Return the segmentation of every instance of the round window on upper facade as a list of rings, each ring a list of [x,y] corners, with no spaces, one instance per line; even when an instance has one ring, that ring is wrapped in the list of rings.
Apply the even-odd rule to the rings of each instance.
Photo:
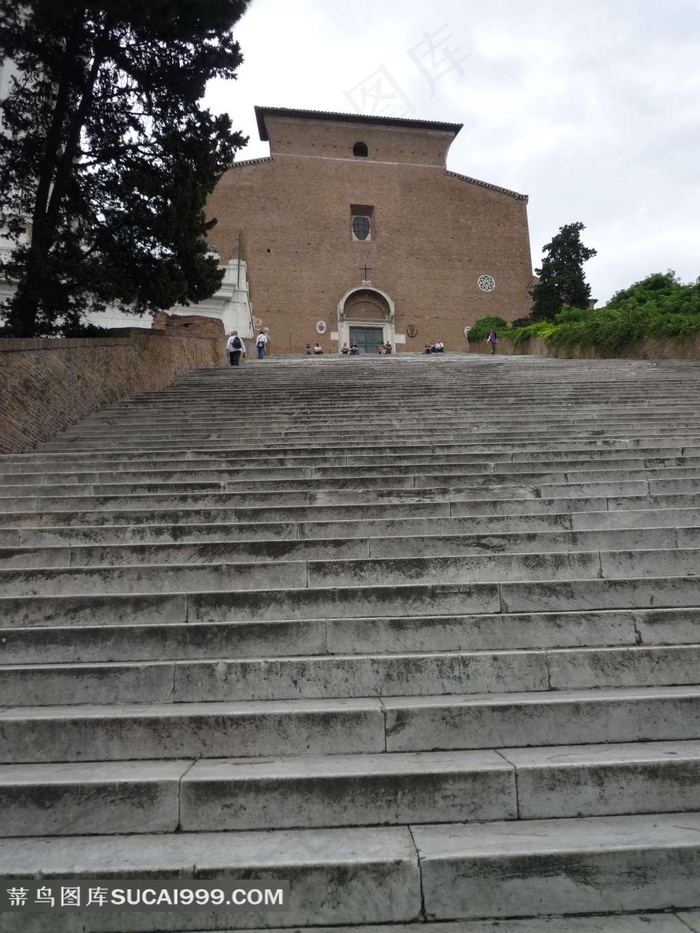
[[[368,155],[368,149],[367,145],[363,142],[356,142],[353,147],[353,155],[356,157],[361,157],[366,158]]]

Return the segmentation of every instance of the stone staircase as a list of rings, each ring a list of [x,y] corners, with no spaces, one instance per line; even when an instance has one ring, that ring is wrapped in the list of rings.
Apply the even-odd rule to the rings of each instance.
[[[222,880],[288,879],[289,911],[191,909],[0,914],[0,930],[71,933],[141,933],[283,928],[388,933],[683,933],[700,928],[700,371],[694,364],[449,356],[276,360],[193,373],[168,391],[133,396],[109,406],[30,454],[0,457],[0,876],[15,878],[164,878]]]

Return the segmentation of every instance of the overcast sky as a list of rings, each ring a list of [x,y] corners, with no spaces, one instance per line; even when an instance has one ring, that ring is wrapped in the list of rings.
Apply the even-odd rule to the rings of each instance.
[[[239,159],[268,155],[268,145],[259,141],[253,113],[254,105],[364,113],[464,123],[448,155],[448,169],[528,194],[533,266],[539,266],[542,248],[564,223],[584,222],[583,242],[599,252],[585,267],[594,295],[602,304],[615,291],[656,271],[674,269],[684,282],[700,277],[700,0],[491,0],[487,3],[474,0],[294,0],[255,0],[235,31],[245,59],[236,82],[213,82],[206,102],[213,110],[226,111],[251,140]]]

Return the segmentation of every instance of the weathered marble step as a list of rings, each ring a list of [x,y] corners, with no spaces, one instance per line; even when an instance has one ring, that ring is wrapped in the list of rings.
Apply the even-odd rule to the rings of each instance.
[[[667,577],[651,578],[626,576],[624,567],[618,567],[618,578],[579,581],[573,580],[562,582],[532,582],[501,583],[498,588],[503,612],[553,612],[577,610],[700,607],[700,580],[695,577]],[[638,552],[641,559],[645,552]]]
[[[647,813],[690,812],[700,809],[700,741],[527,749],[506,749],[498,751],[444,752],[290,758],[257,761],[242,759],[199,760],[183,779],[181,789],[181,825],[182,831],[263,829],[434,822],[441,823],[516,819],[520,820]]]
[[[436,557],[531,553],[574,553],[584,551],[692,548],[700,545],[700,527],[680,529],[667,527],[580,531],[479,534],[451,534],[436,521],[432,529],[425,529],[423,534],[400,533],[399,527],[391,537],[362,537],[358,535],[333,538],[277,538],[247,541],[228,540],[220,532],[218,541],[197,541],[185,543],[109,544],[0,547],[0,569],[18,569],[104,567],[167,564],[208,564],[221,561],[226,563],[310,560],[317,561],[392,558],[431,558]]]
[[[449,498],[441,495],[410,493],[403,502],[392,495],[373,502],[324,504],[318,502],[319,496],[301,496],[296,505],[275,504],[276,497],[266,497],[261,506],[236,506],[240,498],[229,495],[219,496],[198,495],[173,497],[161,496],[139,497],[36,499],[7,500],[5,512],[0,498],[0,528],[131,524],[136,525],[235,522],[244,523],[314,522],[433,517],[476,517],[483,516],[506,517],[594,511],[636,511],[669,508],[700,508],[700,493],[657,496],[617,496],[536,498],[529,489],[521,491],[526,498],[509,498],[505,495],[474,498],[468,493],[451,493]]]
[[[498,693],[548,689],[548,666],[545,652],[518,651],[413,655],[347,656],[230,660],[226,659],[62,665],[21,665],[0,667],[0,706],[50,706],[80,704],[133,703],[189,703],[231,701],[277,700],[434,694]],[[667,678],[680,669],[673,682],[688,682],[687,666],[697,660],[697,651],[688,650],[681,658],[666,661]],[[559,682],[566,677],[566,659],[561,660],[556,671]],[[681,648],[656,650],[681,654]],[[595,660],[588,659],[589,680]],[[663,673],[656,674],[657,682],[663,682]],[[633,672],[627,672],[627,678],[634,681]]]
[[[258,445],[246,448],[244,438],[234,445],[204,452],[192,449],[151,452],[146,451],[132,452],[113,451],[103,456],[93,453],[86,455],[76,452],[41,453],[36,451],[18,455],[0,455],[0,466],[4,472],[35,472],[47,469],[72,470],[114,469],[116,465],[138,468],[193,466],[225,466],[243,461],[259,462],[285,460],[292,462],[302,460],[324,461],[328,458],[364,462],[375,462],[398,457],[437,456],[441,457],[466,456],[478,459],[494,459],[516,462],[523,460],[551,460],[558,451],[568,456],[584,456],[591,459],[630,456],[631,452],[648,457],[656,456],[671,457],[700,455],[700,435],[677,435],[669,438],[597,438],[579,441],[553,442],[549,440],[538,443],[522,442],[515,449],[512,444],[499,442],[497,438],[486,447],[480,442],[424,443],[394,445],[385,438],[376,444],[366,445],[361,441],[342,445]]]
[[[536,444],[540,447],[547,442],[561,443],[568,438],[578,442],[604,437],[614,440],[621,436],[633,439],[653,439],[656,444],[664,440],[673,441],[677,435],[672,425],[640,425],[641,420],[638,416],[627,423],[602,424],[594,420],[590,426],[559,427],[555,432],[540,430],[527,431],[521,426],[509,430],[504,427],[495,428],[490,422],[481,428],[473,423],[459,429],[431,430],[430,440],[432,444],[450,442],[465,443],[470,440],[485,445],[506,440],[517,446],[523,441]],[[140,436],[137,432],[119,437],[76,437],[70,440],[49,442],[41,447],[44,452],[92,452],[109,454],[113,449],[126,453],[164,450],[169,452],[179,449],[196,449],[202,452],[219,449],[223,446],[234,444],[237,433],[233,429],[225,432],[183,438],[176,429],[168,438],[156,439]],[[386,436],[385,430],[372,435],[365,420],[357,428],[345,431],[302,431],[260,432],[257,437],[247,432],[246,439],[249,444],[259,438],[261,446],[274,447],[287,446],[296,442],[303,446],[303,440],[308,439],[310,446],[320,445],[341,446],[350,444],[361,429],[365,443],[375,440],[379,446]],[[415,445],[426,435],[424,425],[413,430],[399,429],[394,431],[393,445],[403,439]],[[700,433],[700,425],[687,425],[688,433],[694,436]]]
[[[324,656],[231,659],[213,654],[194,660],[12,665],[0,666],[0,706],[38,706],[116,703],[189,703],[231,701],[284,700],[348,697],[444,695],[652,686],[697,684],[700,665],[699,644],[668,646],[603,647],[574,649],[423,653],[330,655]]]
[[[493,583],[513,580],[553,582],[627,577],[700,575],[700,549],[674,549],[670,550],[476,555],[454,557],[339,560],[278,560],[265,563],[221,563],[107,566],[90,567],[0,570],[0,597],[33,597],[89,594],[97,595],[186,593],[195,591],[224,592],[286,588],[363,587],[437,583],[444,584]]]
[[[478,749],[700,739],[700,686],[657,687],[462,696],[434,696],[361,699],[305,700],[134,705],[126,704],[10,708],[0,712],[0,759],[4,764],[23,763],[234,757],[260,757]]]
[[[105,763],[59,763],[32,765],[0,765],[0,808],[3,814],[0,838],[42,836],[67,836],[101,834],[161,833],[176,832],[180,823],[180,782],[195,762],[191,759],[166,761],[117,761]]]
[[[1,837],[62,836],[109,834],[188,832],[389,825],[517,818],[514,767],[493,751],[349,755],[266,759],[214,759],[192,760],[0,766],[0,804],[3,814]]]
[[[676,439],[673,435],[661,433],[661,429],[635,430],[628,427],[604,432],[573,430],[567,433],[561,432],[553,438],[549,435],[538,435],[533,438],[532,434],[509,435],[506,431],[497,436],[491,432],[472,430],[469,434],[437,433],[431,436],[432,444],[440,446],[464,446],[471,440],[476,448],[491,448],[499,440],[510,444],[512,448],[519,449],[527,441],[536,445],[536,449],[543,449],[548,440],[557,445],[551,449],[566,452],[571,446],[590,441],[592,445],[600,436],[615,442],[623,433],[625,438],[652,440],[655,447],[667,442],[671,445]],[[94,455],[110,457],[112,453],[122,452],[134,457],[148,454],[159,457],[160,453],[186,452],[196,450],[203,456],[212,456],[225,445],[235,445],[236,435],[208,440],[203,438],[179,439],[175,433],[171,439],[158,442],[124,438],[110,446],[103,442],[81,443],[70,448],[75,454],[90,458]],[[279,450],[292,444],[299,443],[301,451],[320,445],[329,449],[349,446],[362,428],[358,427],[354,433],[345,437],[328,436],[324,437],[313,436],[308,438],[308,447],[303,447],[303,436],[275,438],[269,434],[255,442],[261,451],[269,451],[277,454]],[[418,432],[403,439],[407,446],[415,446],[424,437],[424,433]],[[377,436],[366,441],[376,440],[377,449],[381,451],[381,438]],[[398,437],[395,442],[401,443]]]
[[[274,590],[115,595],[87,594],[72,596],[0,597],[0,620],[11,620],[13,625],[30,627],[51,625],[76,626],[134,624],[259,622],[272,620],[375,619],[399,617],[460,616],[467,614],[532,613],[553,613],[600,610],[667,609],[700,608],[700,580],[695,577],[653,577],[634,579],[601,579],[530,582],[372,586],[305,588]]]
[[[237,523],[253,525],[287,522],[361,519],[365,517],[407,518],[440,516],[449,517],[451,505],[449,501],[435,501],[396,503],[376,503],[370,506],[359,505],[319,506],[310,505],[270,507],[236,508],[231,496],[225,497],[230,507],[199,507],[187,499],[187,504],[168,508],[168,500],[158,499],[155,507],[147,508],[149,500],[145,500],[143,508],[132,508],[131,503],[121,508],[113,500],[111,508],[92,509],[88,507],[83,511],[0,512],[0,528],[51,528],[55,526],[107,526],[128,525],[141,526],[166,524],[185,527],[190,524]],[[606,499],[593,503],[604,508]],[[36,505],[37,500],[22,500],[32,502]]]
[[[375,926],[357,925],[338,927],[295,927],[295,933],[565,933],[639,933],[700,933],[700,911],[679,911],[673,914],[667,912],[651,913],[619,913],[581,917],[564,916],[529,919],[461,921],[430,923],[421,923],[419,927],[409,924]],[[249,933],[285,933],[280,928],[266,931],[256,930]]]
[[[26,763],[229,757],[264,757],[272,755],[324,755],[354,753],[385,752],[386,746],[383,708],[379,699],[305,700],[184,704],[120,704],[111,702],[104,705],[19,707],[0,711],[0,761],[5,764]]]
[[[216,481],[119,483],[50,485],[28,485],[0,486],[0,499],[11,499],[18,496],[48,499],[59,497],[98,497],[113,496],[126,497],[153,494],[175,496],[187,494],[220,493],[238,494],[245,497],[282,494],[287,496],[302,493],[332,496],[349,491],[375,493],[390,490],[404,491],[437,488],[443,491],[472,489],[476,495],[488,495],[493,487],[510,487],[516,490],[526,484],[575,486],[587,483],[614,486],[620,494],[635,483],[646,493],[649,480],[664,481],[663,476],[657,476],[658,471],[641,471],[634,473],[623,471],[609,471],[610,477],[593,470],[589,478],[580,474],[570,479],[565,471],[515,474],[419,474],[395,471],[387,476],[368,475],[333,479],[269,479],[259,478],[243,481],[226,480]],[[678,471],[662,471],[671,474],[667,480],[685,481],[689,478],[684,475],[680,477],[672,475]],[[700,471],[691,471],[690,479],[694,480],[696,472],[700,477]]]
[[[285,620],[301,621],[331,618],[373,618],[420,615],[461,616],[467,613],[500,613],[499,589],[494,583],[450,586],[430,585],[283,590],[176,594],[49,596],[10,598],[0,598],[0,618],[20,628],[60,624],[69,626],[130,624],[215,623]],[[691,602],[676,605],[700,605],[697,588],[681,594]],[[674,597],[677,601],[682,596],[675,591]]]
[[[373,827],[369,829],[331,829],[240,833],[182,833],[162,835],[102,836],[0,840],[0,875],[15,878],[69,878],[77,880],[147,878],[187,881],[201,879],[220,881],[223,888],[233,889],[235,881],[265,878],[289,881],[290,900],[287,911],[239,908],[235,916],[235,928],[271,927],[281,921],[288,925],[384,924],[419,920],[421,912],[421,889],[418,862],[410,831],[405,827]],[[231,924],[231,910],[189,909],[181,905],[164,913],[150,910],[108,911],[74,908],[62,921],[61,933],[143,933],[147,931],[188,931],[224,929]],[[13,917],[12,933],[54,933],[57,919],[51,912]]]
[[[435,920],[635,910],[696,907],[700,901],[700,814],[657,814],[646,816],[593,817],[584,819],[542,820],[483,824],[416,826],[412,833],[419,853],[426,916]]]
[[[654,527],[667,528],[676,528],[679,536],[679,542],[685,536],[686,531],[700,522],[700,508],[679,508],[657,508],[621,509],[586,513],[571,513],[572,530],[579,531],[601,529],[623,529],[642,528],[649,529]]]
[[[473,651],[501,651],[625,645],[686,645],[700,642],[700,617],[696,609],[593,611],[455,616],[380,617],[251,622],[187,622],[186,597],[163,601],[160,617],[154,604],[138,607],[119,624],[119,613],[103,614],[86,606],[85,617],[64,612],[40,625],[21,625],[19,617],[5,619],[0,630],[0,656],[5,664],[37,664],[126,661],[195,660],[210,657],[242,658],[312,656],[330,654],[389,654]]]
[[[516,768],[517,775],[517,795],[519,819],[538,819],[586,816],[606,816],[619,814],[700,811],[700,741],[683,742],[653,742],[610,745],[586,745],[539,748],[500,749],[499,753]]]
[[[268,522],[244,524],[233,521],[216,521],[220,516],[214,514],[210,523],[82,525],[0,528],[0,547],[74,546],[126,544],[171,544],[204,542],[305,541],[391,536],[444,534],[531,533],[537,531],[571,531],[572,522],[571,513],[513,516],[451,518],[444,514],[433,514],[426,518],[350,519],[331,521]],[[685,525],[700,525],[700,510],[688,510]],[[668,521],[667,526],[658,521],[651,523],[654,527],[673,527],[684,522]]]
[[[607,458],[565,457],[555,460],[548,458],[520,459],[517,463],[502,459],[469,458],[464,455],[438,455],[414,457],[396,456],[364,459],[364,464],[345,463],[328,465],[313,458],[297,458],[289,461],[249,460],[221,465],[185,462],[179,468],[165,467],[102,469],[38,472],[0,472],[0,487],[21,485],[35,487],[68,485],[215,482],[248,480],[353,478],[395,475],[400,472],[418,473],[423,476],[446,474],[466,475],[477,474],[536,474],[593,472],[627,471],[638,472],[699,469],[700,460],[695,457],[647,457],[633,458],[628,455]],[[620,478],[616,473],[609,478]],[[669,475],[686,475],[675,472]]]
[[[344,417],[339,424],[336,408],[324,411],[315,400],[300,401],[286,410],[279,409],[266,393],[269,408],[265,426],[253,423],[246,426],[249,441],[263,435],[268,424],[272,435],[307,434],[329,434],[340,437],[348,435],[363,424],[369,424],[371,431],[380,434],[382,416],[391,404],[402,405],[401,419],[394,419],[397,429],[408,434],[418,431],[430,417],[439,431],[494,427],[521,431],[523,424],[531,424],[541,434],[543,427],[531,405],[511,403],[513,411],[503,416],[472,404],[468,413],[443,400],[429,399],[425,405],[413,406],[398,394],[388,394],[377,402],[368,397],[357,406],[343,396]],[[143,404],[134,414],[123,413],[108,423],[87,419],[79,425],[70,427],[54,441],[68,443],[85,439],[103,439],[140,434],[157,439],[168,437],[180,431],[185,438],[192,436],[214,439],[231,434],[231,424],[246,402],[239,396],[237,408],[217,409],[214,400],[210,398],[208,407],[194,408],[188,398],[187,410],[191,416],[184,420],[174,406],[170,411]],[[668,402],[660,401],[657,410],[643,410],[642,406],[593,405],[582,411],[574,406],[557,404],[555,399],[547,408],[553,429],[557,431],[578,427],[584,430],[596,424],[624,426],[643,416],[650,425],[667,427],[668,415],[662,410]],[[684,424],[693,433],[698,419],[696,405],[686,399],[684,404],[674,399],[672,403],[679,406],[678,414],[687,413]]]
[[[277,561],[362,559],[370,556],[369,538],[348,538],[346,539],[230,541],[178,544],[129,544],[30,548],[0,548],[0,568],[105,567],[170,564],[208,564],[222,562],[268,563]],[[651,534],[656,533],[659,546],[675,547],[675,534],[664,536],[664,529],[654,529]],[[625,535],[624,531],[612,533]],[[639,537],[640,532],[630,533]]]
[[[500,650],[646,644],[689,644],[700,640],[696,610],[641,610],[510,615],[382,617],[252,622],[186,622],[186,596],[167,601],[160,617],[152,605],[153,619],[143,612],[115,624],[116,613],[104,617],[93,612],[85,620],[63,612],[43,626],[20,624],[19,616],[5,618],[0,633],[1,658],[6,664],[197,659],[205,657],[283,657],[343,654]]]
[[[274,401],[269,390],[265,393],[270,415],[266,422],[274,432],[329,431],[342,434],[369,420],[376,431],[391,404],[402,404],[400,423],[404,430],[410,430],[425,423],[425,418],[432,418],[437,428],[501,426],[513,428],[529,422],[542,431],[532,399],[518,397],[509,399],[509,411],[493,410],[494,397],[479,399],[472,394],[468,411],[456,404],[454,398],[448,400],[435,395],[417,401],[406,398],[406,387],[397,392],[388,389],[379,397],[373,398],[369,392],[357,400],[343,394],[344,418],[339,425],[334,400],[325,404],[314,397]],[[136,433],[143,429],[153,436],[168,434],[181,425],[183,433],[224,433],[244,403],[243,396],[236,396],[236,407],[229,400],[219,408],[212,396],[199,405],[196,398],[188,397],[185,418],[181,417],[182,399],[169,407],[156,404],[143,404],[129,411],[116,413],[107,421],[92,417],[65,429],[60,438],[64,440],[121,433]],[[650,424],[667,426],[668,422],[667,404],[674,405],[686,424],[693,425],[698,420],[696,399],[672,394],[654,399],[652,404],[609,397],[603,403],[596,399],[572,401],[559,398],[554,390],[547,400],[547,411],[554,428],[597,423],[626,424],[641,416]],[[263,425],[251,423],[249,437],[264,434]]]
[[[62,484],[35,484],[0,485],[0,497],[29,496],[45,497],[68,496],[100,496],[113,495],[128,496],[152,493],[179,495],[185,493],[228,492],[233,493],[326,492],[330,490],[423,489],[436,486],[448,489],[471,488],[487,492],[491,487],[515,486],[519,484],[560,485],[630,483],[638,482],[659,483],[687,483],[687,491],[694,492],[700,473],[700,466],[628,469],[600,468],[568,471],[563,463],[559,470],[492,471],[491,466],[472,470],[459,465],[446,465],[428,469],[420,467],[350,468],[336,471],[338,475],[322,474],[317,470],[250,470],[250,477],[246,478],[243,470],[237,473],[209,471],[169,478],[144,473],[141,482],[136,474],[114,475],[116,481],[110,482],[98,474],[82,474],[83,483],[69,481]]]
[[[220,508],[269,508],[308,506],[312,505],[357,506],[358,499],[367,507],[378,504],[442,501],[461,496],[466,499],[485,498],[484,488],[458,483],[447,486],[413,487],[413,477],[408,477],[404,487],[380,483],[374,489],[348,482],[342,489],[334,486],[324,490],[252,491],[243,489],[211,492],[184,491],[180,493],[165,490],[163,486],[149,492],[126,494],[124,490],[118,490],[113,494],[81,494],[65,486],[63,495],[24,496],[21,492],[0,498],[0,512],[33,511],[56,511],[134,509],[160,510],[171,507]],[[596,488],[586,496],[600,496],[649,495],[648,482],[626,483],[590,484]],[[488,488],[488,499],[542,498],[541,489],[524,485],[502,485]],[[567,486],[555,486],[553,495],[577,497]]]
[[[496,500],[551,499],[647,499],[650,495],[658,498],[682,495],[697,496],[697,481],[684,479],[622,481],[581,483],[497,484],[486,487],[459,480],[446,481],[444,485],[434,485],[430,479],[418,480],[419,485],[413,487],[414,477],[407,477],[405,486],[384,485],[384,481],[373,487],[350,482],[324,489],[256,490],[197,491],[193,489],[179,493],[165,490],[163,486],[149,492],[126,494],[124,490],[118,490],[113,494],[76,494],[77,487],[63,487],[64,495],[24,496],[19,490],[15,496],[0,497],[0,513],[29,512],[134,509],[162,510],[166,508],[261,508],[274,509],[305,506],[353,506],[358,509],[358,498],[366,510],[374,505],[440,501],[468,501],[477,503],[470,511],[483,514],[503,511],[503,506],[493,505]],[[561,504],[555,511],[570,510]],[[547,508],[540,505],[529,510]]]
[[[700,686],[655,687],[600,688],[592,690],[573,690],[556,692],[473,696],[432,696],[383,698],[381,702],[386,712],[386,751],[406,751],[592,744],[597,743],[700,739]]]

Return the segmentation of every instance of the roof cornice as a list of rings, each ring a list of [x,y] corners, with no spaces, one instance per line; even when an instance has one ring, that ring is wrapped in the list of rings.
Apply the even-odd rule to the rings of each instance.
[[[447,170],[446,169],[445,174],[452,177],[462,180],[468,183],[506,194],[513,197],[518,200],[528,201],[528,195],[522,194],[506,188],[489,183],[467,176]]]
[[[347,113],[255,106],[256,118],[261,141],[269,141],[265,120],[265,116],[277,116],[290,117],[296,119],[319,120],[389,126],[400,126],[417,129],[424,129],[447,133],[456,136],[462,128],[464,124],[447,123],[404,118],[385,117],[355,113]]]

